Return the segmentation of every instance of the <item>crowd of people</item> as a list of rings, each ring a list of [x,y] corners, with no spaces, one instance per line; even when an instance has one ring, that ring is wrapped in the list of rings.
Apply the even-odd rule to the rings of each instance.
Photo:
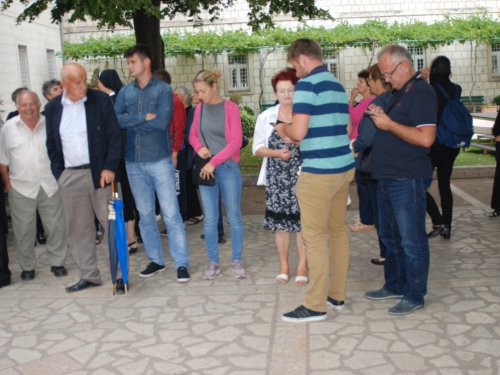
[[[65,289],[69,293],[102,285],[96,254],[97,232],[102,227],[104,249],[107,243],[110,184],[118,181],[123,199],[129,255],[136,253],[140,242],[150,262],[138,276],[146,278],[166,269],[161,235],[166,235],[178,283],[190,281],[188,248],[184,224],[195,225],[203,222],[208,262],[203,277],[212,281],[220,272],[219,244],[225,243],[221,205],[223,201],[230,228],[232,269],[235,278],[247,277],[243,263],[244,231],[241,211],[242,179],[240,169],[240,152],[243,136],[239,107],[219,95],[220,71],[203,69],[193,77],[193,92],[182,85],[172,90],[170,74],[164,70],[151,71],[151,49],[137,44],[124,52],[133,82],[124,86],[115,70],[102,70],[95,89],[88,89],[86,70],[76,62],[64,65],[60,80],[46,81],[42,91],[48,102],[43,113],[37,93],[22,87],[12,94],[18,112],[12,114],[0,131],[0,171],[9,202],[16,253],[24,282],[35,279],[36,260],[33,239],[46,246],[51,271],[57,278],[68,275],[65,265],[68,247],[79,271],[79,281]],[[451,60],[439,55],[424,72],[414,72],[411,54],[403,47],[391,44],[378,53],[378,63],[358,73],[358,81],[349,98],[344,88],[323,63],[321,47],[311,39],[298,39],[291,45],[287,57],[293,68],[285,68],[271,79],[277,104],[258,115],[251,152],[264,159],[257,183],[266,187],[266,207],[263,226],[275,232],[275,244],[279,259],[278,284],[287,283],[291,274],[289,259],[291,235],[294,231],[298,257],[294,284],[306,287],[304,303],[281,318],[289,322],[324,321],[328,305],[337,311],[344,308],[350,258],[349,231],[377,230],[380,254],[370,262],[384,267],[384,285],[379,289],[365,293],[370,300],[395,299],[399,301],[387,311],[392,315],[405,315],[424,307],[429,267],[429,239],[442,235],[446,240],[451,238],[453,199],[450,186],[451,171],[460,149],[443,145],[436,138],[436,129],[449,98],[460,98],[461,87],[451,82]],[[7,232],[4,197],[0,201],[0,287],[11,284],[5,236]],[[354,178],[358,188],[360,219],[349,228],[346,222],[349,187]],[[497,141],[497,166],[491,216],[500,216],[498,145]],[[434,169],[437,169],[442,211],[428,192]],[[117,293],[124,293],[126,288],[119,273],[116,283]],[[431,216],[433,227],[428,234],[425,227],[426,212]],[[159,212],[167,229],[160,232],[156,221]],[[495,135],[499,138],[500,119],[496,118]]]

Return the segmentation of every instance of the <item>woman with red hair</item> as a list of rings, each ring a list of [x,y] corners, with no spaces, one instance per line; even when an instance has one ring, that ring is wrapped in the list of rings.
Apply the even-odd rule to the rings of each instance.
[[[276,283],[287,283],[290,272],[288,258],[291,232],[296,232],[296,240],[299,258],[297,274],[295,281],[297,286],[307,285],[308,279],[306,249],[301,236],[300,213],[295,191],[301,159],[298,144],[274,129],[274,125],[281,123],[291,123],[294,87],[298,80],[294,69],[287,68],[273,77],[271,82],[279,104],[261,113],[257,119],[252,150],[253,154],[264,158],[257,185],[266,185],[266,210],[264,222],[264,227],[273,230],[275,234],[275,241],[280,261],[280,270],[276,279]]]

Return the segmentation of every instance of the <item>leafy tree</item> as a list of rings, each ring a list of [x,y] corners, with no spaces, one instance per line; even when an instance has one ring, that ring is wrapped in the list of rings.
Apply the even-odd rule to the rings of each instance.
[[[113,29],[118,25],[134,27],[136,43],[142,43],[148,45],[152,50],[155,57],[152,63],[153,70],[164,66],[164,44],[160,32],[160,20],[167,18],[172,19],[178,14],[197,16],[200,9],[206,10],[211,16],[210,22],[216,20],[223,10],[233,5],[233,0],[33,0],[17,0],[26,7],[16,20],[18,24],[24,21],[32,22],[51,5],[51,22],[60,22],[66,14],[70,14],[69,22],[89,19],[96,21],[99,28],[106,27]],[[315,0],[247,0],[250,9],[248,25],[255,31],[260,29],[261,25],[273,28],[272,17],[281,13],[289,14],[301,21],[304,17],[314,18],[333,19],[328,12],[315,6]],[[2,11],[8,9],[15,0],[1,0],[0,7]]]

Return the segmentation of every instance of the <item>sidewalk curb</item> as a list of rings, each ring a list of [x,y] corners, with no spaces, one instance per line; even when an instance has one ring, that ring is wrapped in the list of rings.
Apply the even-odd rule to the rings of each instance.
[[[452,174],[452,179],[466,179],[489,178],[493,178],[495,173],[495,166],[461,166],[459,167],[454,167]],[[242,174],[243,186],[257,186],[258,174]],[[436,179],[436,171],[433,178]]]

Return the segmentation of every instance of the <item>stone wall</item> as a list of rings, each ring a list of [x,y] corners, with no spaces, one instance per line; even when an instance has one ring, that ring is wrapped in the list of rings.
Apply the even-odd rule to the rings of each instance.
[[[192,90],[192,80],[197,72],[202,69],[220,69],[223,73],[223,78],[219,85],[220,94],[228,99],[231,94],[224,83],[228,80],[224,55],[218,55],[216,59],[212,57],[202,59],[200,55],[193,58],[181,56],[177,57],[170,57],[166,59],[166,68],[172,76],[172,87],[183,85]],[[425,50],[425,65],[429,66],[435,56],[444,55],[449,57],[452,63],[452,80],[463,87],[463,96],[469,95],[472,86],[471,49],[470,44],[455,43],[448,46],[439,47],[435,49],[431,48]],[[355,87],[358,72],[366,68],[372,58],[372,50],[360,48],[347,48],[339,51],[339,73],[338,78],[348,93]],[[500,95],[500,82],[490,79],[488,73],[488,45],[479,45],[477,50],[478,62],[476,68],[476,82],[472,91],[471,95],[483,95],[486,102],[490,102],[494,96]],[[277,50],[268,55],[263,66],[263,104],[273,104],[275,100],[270,80],[276,73],[288,66],[286,50]],[[253,80],[253,87],[247,91],[238,91],[242,96],[244,104],[259,112],[259,97],[261,92],[260,77],[261,56],[259,52],[249,53],[249,66]],[[88,62],[84,64],[90,77],[94,68],[116,68],[126,83],[127,79],[126,61],[119,59],[106,61],[105,60]],[[379,50],[375,51],[372,63],[376,63],[376,54]]]
[[[364,23],[369,17],[391,22],[407,22],[414,19],[426,22],[434,22],[442,19],[445,14],[460,16],[476,12],[478,7],[484,7],[491,13],[496,14],[500,13],[500,1],[481,1],[459,0],[451,2],[429,1],[412,2],[405,0],[340,0],[333,3],[329,0],[316,0],[317,7],[328,9],[336,21],[307,21],[308,26],[319,26],[334,27],[340,19],[355,24]],[[463,86],[464,95],[468,95],[472,87],[471,43],[462,44],[456,43],[447,46],[425,49],[425,65],[429,66],[433,58],[439,55],[446,55],[452,60],[453,80]],[[217,68],[223,71],[226,81],[228,74],[224,56],[220,55],[215,58],[200,58],[172,57],[166,59],[166,66],[173,79],[173,86],[183,85],[191,89],[191,80],[200,69]],[[372,53],[369,49],[355,48],[346,48],[339,52],[339,79],[348,92],[353,88],[357,79],[357,72],[367,67],[372,57]],[[475,79],[476,83],[473,88],[472,95],[483,95],[488,103],[495,96],[500,94],[500,78],[491,78],[488,73],[491,69],[487,45],[480,45],[477,49],[477,61]],[[203,30],[227,30],[248,29],[245,22],[248,11],[248,3],[243,0],[235,0],[234,5],[223,12],[220,20],[213,24],[208,22],[209,16],[204,10],[199,15],[205,20]],[[270,80],[275,73],[287,66],[286,51],[277,50],[268,56],[263,66],[263,103],[267,104],[275,102]],[[267,51],[263,50],[248,54],[252,86],[249,91],[241,91],[244,103],[258,111],[259,96],[262,91],[259,74],[262,57]],[[92,23],[79,22],[65,27],[65,39],[72,41],[78,41],[83,37],[92,35],[97,37],[106,31],[96,29]],[[187,17],[180,15],[172,20],[162,21],[162,27],[195,32],[201,28],[194,28],[192,23],[187,22]],[[281,15],[275,18],[277,25],[286,28],[297,28],[298,22],[290,17]],[[221,95],[228,98],[231,93],[223,81],[220,86]],[[130,29],[121,28],[114,31],[118,32],[131,33]],[[95,63],[86,63],[87,68]]]

